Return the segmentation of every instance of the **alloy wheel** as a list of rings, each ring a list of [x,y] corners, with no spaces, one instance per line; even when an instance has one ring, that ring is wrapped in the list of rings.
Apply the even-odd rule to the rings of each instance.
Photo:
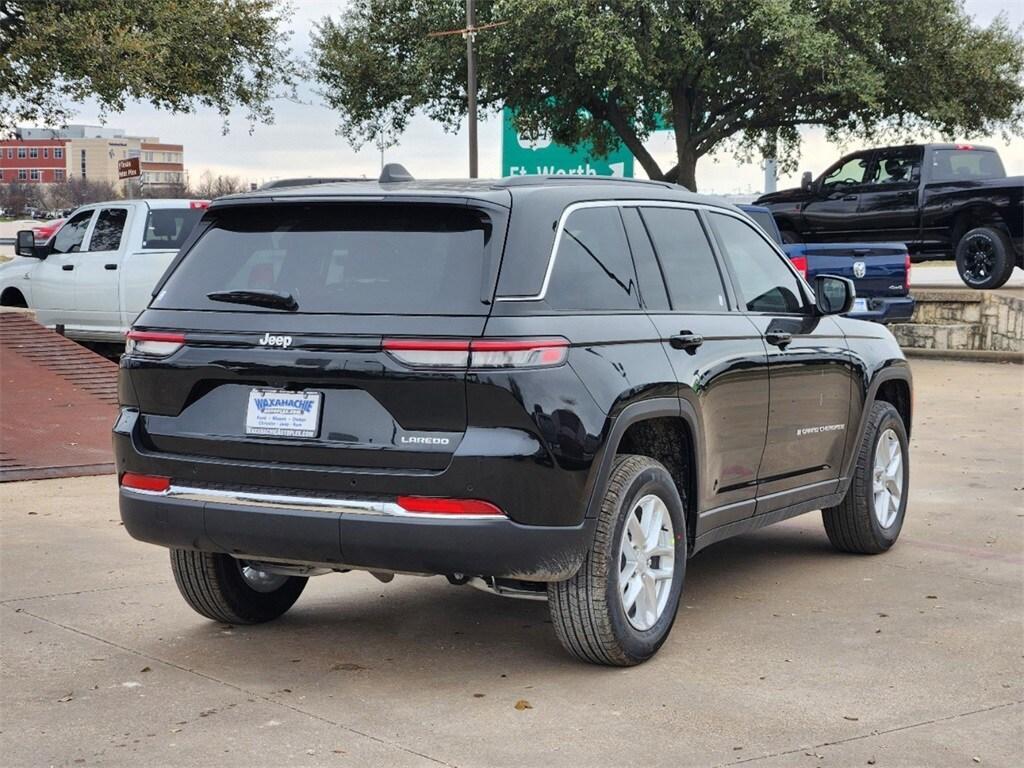
[[[894,430],[890,428],[885,430],[880,436],[876,447],[873,472],[873,481],[874,513],[879,524],[884,529],[888,529],[895,523],[899,513],[903,489],[903,453],[902,446]]]
[[[675,566],[675,538],[671,516],[665,502],[655,494],[648,494],[635,502],[623,527],[619,547],[619,572],[618,587],[621,604],[629,623],[636,629],[642,631],[651,629],[661,617],[668,602],[671,591]]]

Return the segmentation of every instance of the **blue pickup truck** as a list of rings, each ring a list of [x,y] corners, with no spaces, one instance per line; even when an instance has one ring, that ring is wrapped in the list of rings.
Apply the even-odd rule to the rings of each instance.
[[[776,222],[769,208],[755,205],[739,205],[741,209],[769,234],[809,282],[820,274],[836,275],[854,280],[857,298],[849,317],[885,323],[910,321],[916,301],[909,295],[910,257],[905,243],[784,243]]]

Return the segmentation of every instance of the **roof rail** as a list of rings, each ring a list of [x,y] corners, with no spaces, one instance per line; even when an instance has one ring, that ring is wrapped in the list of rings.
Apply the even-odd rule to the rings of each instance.
[[[503,177],[496,182],[494,186],[503,187],[530,186],[546,182],[578,182],[616,184],[630,184],[651,185],[671,189],[679,188],[679,185],[666,181],[609,176],[572,174],[562,174],[558,175],[520,175]]]
[[[413,176],[404,166],[398,163],[389,163],[383,166],[378,182],[383,183],[408,182],[414,180]]]

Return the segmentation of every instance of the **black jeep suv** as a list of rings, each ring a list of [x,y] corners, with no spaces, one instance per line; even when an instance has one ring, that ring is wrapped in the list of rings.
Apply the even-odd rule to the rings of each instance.
[[[114,428],[122,518],[131,536],[170,548],[172,569],[184,599],[204,617],[237,624],[275,619],[293,605],[311,574],[360,568],[388,581],[396,573],[434,574],[510,596],[547,598],[558,638],[579,659],[613,666],[639,663],[657,652],[674,622],[689,557],[716,541],[819,508],[831,543],[845,552],[881,553],[900,533],[907,501],[912,376],[900,349],[884,326],[838,317],[852,305],[853,286],[841,277],[817,277],[812,290],[762,231],[734,206],[663,183],[564,177],[496,181],[364,182],[259,191],[214,201],[131,330],[120,370],[121,412]]]

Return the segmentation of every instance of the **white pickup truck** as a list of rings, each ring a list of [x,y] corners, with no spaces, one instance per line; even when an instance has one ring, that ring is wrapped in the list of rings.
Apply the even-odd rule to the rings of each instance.
[[[62,326],[66,336],[87,341],[122,342],[132,322],[149,302],[151,292],[208,205],[208,201],[173,199],[146,199],[96,203],[76,209],[45,244],[35,245],[32,238],[19,231],[15,258],[0,265],[0,305],[32,308],[39,323],[51,327]]]

